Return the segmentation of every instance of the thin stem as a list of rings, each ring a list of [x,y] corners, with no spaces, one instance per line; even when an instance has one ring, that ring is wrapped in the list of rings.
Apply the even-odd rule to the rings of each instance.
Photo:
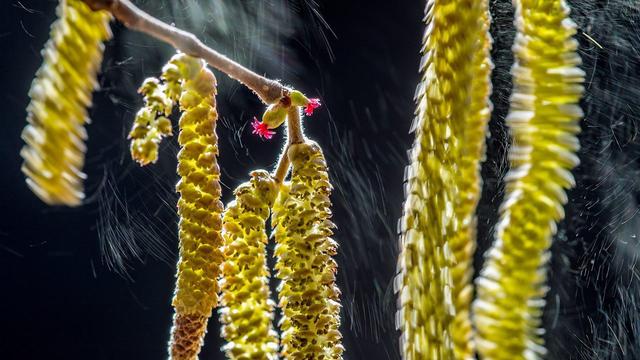
[[[302,129],[301,122],[300,112],[300,108],[295,106],[291,106],[288,110],[287,124],[288,138],[288,145],[303,143],[305,139]]]
[[[186,54],[204,59],[210,65],[242,83],[250,89],[266,104],[276,103],[283,96],[288,94],[289,90],[278,82],[257,74],[207,46],[193,34],[165,23],[138,8],[128,0],[82,0],[93,10],[109,10],[114,17],[130,29],[142,32],[171,45]]]
[[[277,183],[281,184],[283,182],[289,171],[290,166],[290,162],[287,154],[289,147],[288,143],[284,148],[282,153],[280,156],[277,167],[273,175],[273,177]]]

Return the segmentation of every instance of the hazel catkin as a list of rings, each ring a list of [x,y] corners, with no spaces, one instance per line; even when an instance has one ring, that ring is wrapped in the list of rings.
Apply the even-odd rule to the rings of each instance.
[[[478,170],[483,150],[488,107],[490,61],[488,57],[488,11],[485,1],[465,0],[429,1],[425,10],[426,31],[423,40],[421,70],[422,78],[416,93],[417,110],[413,126],[416,135],[405,177],[406,198],[402,218],[399,224],[400,238],[400,252],[395,286],[398,296],[397,326],[401,331],[401,352],[405,360],[474,359],[474,349],[470,315],[472,264],[472,256],[475,245],[473,222],[476,204],[480,194]]]
[[[41,200],[50,205],[60,205],[75,206],[80,205],[85,196],[83,182],[86,176],[82,171],[86,149],[87,134],[84,125],[89,122],[87,109],[92,103],[92,92],[98,87],[97,76],[102,60],[104,46],[103,42],[112,37],[109,23],[111,16],[108,12],[100,11],[94,12],[81,0],[61,0],[57,8],[58,19],[51,27],[50,37],[42,52],[44,60],[36,75],[29,92],[31,101],[27,108],[27,125],[22,133],[22,137],[26,144],[20,153],[24,161],[22,168],[28,186]]]
[[[282,310],[282,318],[280,322],[282,355],[286,360],[341,359],[344,348],[341,344],[339,290],[335,283],[337,265],[332,256],[336,254],[337,244],[331,237],[334,224],[330,221],[331,213],[330,193],[332,188],[328,177],[325,159],[319,146],[312,142],[291,145],[287,153],[292,165],[292,173],[290,182],[282,185],[273,210],[273,220],[276,242],[275,254],[277,258],[276,269],[276,277],[282,281],[278,287],[279,305]]]
[[[217,162],[218,148],[215,130],[217,117],[215,97],[216,91],[216,83],[214,75],[206,68],[204,61],[179,53],[169,62],[178,68],[180,76],[180,93],[178,101],[182,114],[179,121],[180,131],[178,139],[181,149],[178,154],[178,173],[181,179],[175,187],[180,195],[178,202],[180,248],[175,295],[172,303],[175,309],[174,322],[170,344],[171,358],[175,360],[192,360],[197,358],[212,310],[218,303],[218,279],[223,258],[221,248],[223,244],[221,233],[223,205],[220,200],[221,190],[219,182],[220,170]]]
[[[579,122],[583,114],[578,104],[583,92],[584,73],[579,67],[581,60],[577,53],[576,26],[569,18],[569,9],[564,0],[545,0],[539,1],[519,0],[514,2],[516,6],[516,35],[514,48],[515,62],[512,70],[514,85],[510,112],[506,120],[510,128],[513,144],[509,152],[511,169],[506,178],[506,193],[496,231],[496,239],[487,254],[485,263],[477,281],[477,299],[473,302],[474,320],[478,332],[477,337],[478,352],[483,359],[510,360],[543,358],[546,353],[543,340],[544,330],[540,328],[545,295],[548,289],[546,267],[550,257],[549,249],[559,221],[564,218],[564,204],[568,201],[566,191],[575,185],[571,171],[579,162],[576,152],[579,147],[577,136],[580,130]]]
[[[222,328],[221,332],[227,343],[223,348],[228,358],[233,360],[248,359],[257,359],[274,360],[278,358],[278,336],[272,326],[274,303],[270,298],[269,283],[269,272],[267,265],[265,247],[268,241],[265,224],[278,191],[278,186],[269,173],[262,169],[251,172],[252,180],[237,187],[234,192],[235,200],[228,204],[223,215],[223,237],[224,241],[223,254],[225,259],[222,265],[222,277],[220,281],[221,294],[220,301],[221,307],[219,311]]]

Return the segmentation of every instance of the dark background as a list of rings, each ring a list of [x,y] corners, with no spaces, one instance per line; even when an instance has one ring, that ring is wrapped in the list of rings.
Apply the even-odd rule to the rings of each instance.
[[[77,208],[47,207],[28,191],[20,167],[20,131],[24,128],[29,85],[41,61],[39,52],[48,36],[56,1],[6,1],[0,5],[0,96],[3,118],[0,139],[0,320],[0,359],[165,359],[172,311],[171,306],[177,243],[175,137],[163,143],[159,163],[140,169],[129,157],[126,135],[141,101],[135,90],[145,77],[156,75],[173,50],[147,37],[113,25],[115,38],[107,44],[100,89],[95,93],[85,170],[88,175],[86,204]],[[199,35],[206,43],[258,71],[323,100],[324,107],[305,122],[306,134],[320,143],[328,157],[334,184],[335,221],[339,228],[336,238],[342,246],[338,257],[343,309],[342,317],[347,359],[399,359],[392,284],[397,252],[395,224],[401,213],[403,171],[412,138],[408,131],[413,115],[413,93],[417,83],[423,1],[348,0],[344,1],[274,0],[230,0],[174,1],[136,1],[150,13]],[[640,57],[640,3],[628,0],[570,1],[579,30],[577,37],[587,76],[580,166],[575,171],[578,187],[571,192],[565,220],[554,244],[545,322],[550,359],[640,359],[640,344],[635,334],[640,333],[640,274],[638,266],[639,199]],[[502,179],[507,171],[508,131],[504,125],[511,85],[510,77],[513,9],[509,1],[491,1],[494,69],[494,109],[485,165],[483,199],[479,209],[479,248],[476,266],[481,266],[481,253],[489,246],[502,194]],[[234,187],[247,179],[248,170],[273,167],[281,145],[282,131],[271,141],[263,141],[250,134],[249,121],[263,109],[252,94],[222,74],[216,73],[219,81],[219,136],[226,203]],[[216,316],[211,321],[201,359],[223,359]]]

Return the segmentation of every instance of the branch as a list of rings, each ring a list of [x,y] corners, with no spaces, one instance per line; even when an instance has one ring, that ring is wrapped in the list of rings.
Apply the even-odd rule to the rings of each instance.
[[[83,0],[93,11],[104,10],[110,11],[114,17],[130,29],[142,32],[171,45],[186,54],[204,59],[210,65],[242,83],[250,89],[266,104],[276,103],[281,97],[288,94],[289,90],[278,82],[257,74],[207,46],[193,34],[165,23],[138,8],[128,0]]]

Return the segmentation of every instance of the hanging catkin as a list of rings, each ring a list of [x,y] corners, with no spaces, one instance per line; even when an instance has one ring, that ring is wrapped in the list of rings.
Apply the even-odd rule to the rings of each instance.
[[[92,93],[98,86],[96,77],[102,61],[104,47],[103,42],[111,37],[109,22],[111,17],[109,13],[103,11],[93,12],[82,0],[62,0],[57,8],[58,19],[52,26],[49,40],[42,51],[44,61],[37,73],[29,92],[31,101],[27,108],[28,124],[21,135],[26,144],[21,152],[24,162],[22,170],[27,177],[26,181],[30,189],[44,202],[51,205],[78,206],[84,198],[83,180],[87,177],[82,171],[86,149],[84,141],[88,138],[84,125],[89,121],[87,111],[92,102]]]
[[[506,119],[514,142],[509,154],[511,170],[507,177],[506,195],[501,210],[501,218],[496,230],[496,240],[487,254],[486,262],[477,281],[478,297],[473,306],[475,323],[478,333],[478,351],[484,359],[538,359],[546,354],[540,327],[545,295],[548,289],[546,285],[546,266],[550,257],[549,249],[558,221],[564,218],[563,206],[567,201],[565,190],[575,186],[571,170],[580,162],[575,154],[580,146],[576,136],[580,130],[579,121],[583,114],[578,104],[583,91],[584,72],[578,68],[581,61],[576,52],[578,44],[572,37],[576,32],[576,26],[568,17],[569,9],[563,0],[515,0],[517,33],[514,46],[515,62],[513,69],[514,85],[510,113]]]
[[[479,14],[481,28],[476,39],[479,43],[473,55],[473,77],[471,82],[469,112],[463,119],[465,123],[460,141],[460,153],[457,163],[457,176],[456,181],[458,189],[454,211],[459,225],[448,240],[455,261],[451,268],[452,282],[452,298],[456,312],[451,327],[451,335],[454,346],[454,359],[475,360],[475,346],[470,314],[473,291],[472,281],[473,275],[473,258],[476,248],[476,231],[477,227],[476,210],[482,190],[481,163],[485,155],[485,141],[492,108],[489,98],[491,91],[491,71],[493,66],[490,55],[491,39],[489,32],[490,20],[488,0],[481,0]]]
[[[423,40],[421,71],[424,77],[416,92],[417,110],[414,125],[416,137],[406,172],[406,200],[400,226],[401,238],[396,289],[399,293],[399,311],[396,319],[398,328],[402,330],[401,349],[403,358],[408,360],[437,359],[472,359],[474,355],[470,317],[472,254],[475,247],[474,214],[479,195],[478,165],[482,157],[487,117],[490,110],[488,103],[490,61],[488,57],[488,13],[486,2],[471,0],[429,0],[425,12],[426,31]]]
[[[224,347],[228,359],[236,360],[247,359],[255,359],[274,360],[278,358],[278,337],[272,326],[274,304],[270,298],[269,283],[269,272],[267,268],[265,247],[268,240],[265,228],[265,224],[278,191],[278,186],[269,173],[262,169],[251,172],[252,180],[237,187],[235,191],[235,200],[228,204],[223,216],[224,260],[222,267],[220,317],[222,325],[222,334],[227,343]]]
[[[172,135],[172,126],[171,122],[167,117],[172,111],[174,104],[174,100],[167,94],[168,90],[166,84],[162,84],[157,78],[147,78],[138,91],[144,96],[145,106],[137,112],[131,131],[128,136],[131,141],[130,150],[132,158],[143,166],[157,161],[159,144],[163,138]]]
[[[276,202],[273,209],[273,221],[275,229],[277,263],[276,264],[277,276],[281,281],[279,288],[279,305],[282,310],[282,318],[280,322],[282,354],[285,359],[300,360],[341,359],[343,350],[339,329],[340,319],[339,291],[335,283],[337,265],[332,258],[338,248],[336,242],[330,238],[332,231],[330,193],[332,188],[328,177],[326,164],[320,147],[314,142],[291,145],[287,153],[292,165],[292,175],[290,183],[282,185]]]
[[[206,67],[202,60],[179,54],[170,61],[170,65],[176,68],[180,76],[180,96],[178,102],[183,113],[179,121],[180,131],[178,141],[181,147],[178,157],[178,173],[181,178],[175,189],[181,194],[178,202],[180,251],[180,258],[178,264],[176,288],[173,303],[175,313],[170,346],[171,358],[175,360],[192,360],[197,358],[212,310],[218,303],[218,280],[222,258],[221,215],[223,206],[220,200],[221,190],[219,182],[220,172],[217,162],[218,149],[215,128],[217,117],[215,98],[216,90],[216,81],[214,76]]]

